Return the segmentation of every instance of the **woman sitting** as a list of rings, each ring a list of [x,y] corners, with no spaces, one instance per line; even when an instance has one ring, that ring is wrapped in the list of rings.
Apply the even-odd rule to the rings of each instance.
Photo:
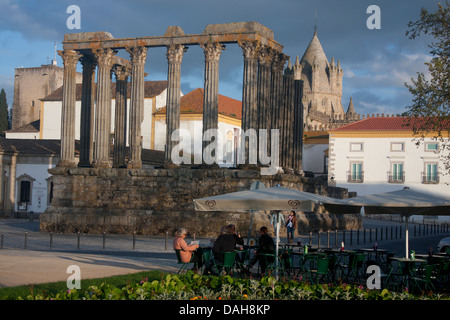
[[[197,273],[199,268],[203,267],[203,254],[201,249],[198,244],[192,245],[188,245],[184,239],[186,238],[187,234],[187,230],[184,228],[179,228],[176,234],[176,237],[173,242],[173,248],[176,250],[180,250],[180,257],[182,262],[185,263],[193,262],[194,266],[191,270]]]

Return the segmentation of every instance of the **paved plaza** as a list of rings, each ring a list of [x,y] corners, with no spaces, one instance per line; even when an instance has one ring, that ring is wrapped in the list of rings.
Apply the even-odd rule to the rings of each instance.
[[[70,274],[66,273],[69,265],[76,265],[80,267],[82,279],[104,277],[138,272],[146,270],[160,270],[168,272],[176,272],[178,268],[176,258],[172,248],[173,235],[163,236],[146,236],[138,235],[133,239],[133,235],[63,234],[53,234],[51,238],[49,233],[39,232],[39,221],[35,220],[31,222],[24,219],[0,219],[0,234],[2,238],[0,253],[0,287],[4,287],[60,281],[66,281]],[[424,235],[414,237],[413,232],[414,225],[410,224],[410,236],[409,247],[419,253],[426,253],[430,246],[436,251],[437,244],[441,238],[450,236],[449,232]],[[399,256],[404,255],[405,246],[404,237],[385,240],[386,234],[382,240],[378,239],[378,247],[394,253]],[[346,249],[371,248],[375,240],[374,234],[370,243],[367,235],[364,243],[361,233],[358,245],[355,233],[350,246],[349,232],[346,232]],[[371,228],[402,227],[404,223],[369,219],[364,219],[363,225],[366,229]],[[321,248],[327,245],[326,233],[322,233]],[[330,234],[329,246],[335,246],[334,233]],[[200,243],[206,245],[210,243],[210,239],[200,238]],[[309,240],[308,235],[303,235],[301,239],[304,244]],[[313,247],[317,245],[316,235],[313,235],[312,242]],[[342,239],[342,233],[339,233],[338,244]],[[281,243],[286,242],[286,238],[281,237]]]

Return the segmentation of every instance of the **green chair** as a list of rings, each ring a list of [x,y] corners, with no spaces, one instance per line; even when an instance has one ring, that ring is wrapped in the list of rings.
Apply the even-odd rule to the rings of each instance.
[[[316,283],[316,284],[320,283],[318,281],[319,277],[323,279],[328,280],[329,278],[329,265],[330,259],[326,256],[319,256],[316,261],[316,268],[314,269],[308,269],[308,274],[312,284]]]
[[[223,263],[221,263],[214,258],[213,260],[212,258],[213,265],[219,275],[221,273],[224,271],[228,273],[229,273],[235,270],[235,268],[236,252],[234,251],[230,252],[219,252],[224,255]]]
[[[414,284],[415,284],[419,292],[421,292],[424,290],[435,290],[435,288],[432,282],[435,278],[433,275],[433,271],[435,270],[435,265],[433,264],[428,264],[424,266],[424,273],[422,277],[413,277]]]
[[[194,256],[193,253],[189,262],[184,262],[181,260],[180,249],[174,249],[177,257],[178,262],[179,266],[181,263],[181,266],[178,272],[177,273],[179,274],[187,268],[190,263],[194,263],[192,261]]]
[[[359,281],[363,276],[364,272],[363,268],[364,266],[364,262],[366,258],[364,254],[362,253],[354,253],[356,254],[352,254],[349,258],[349,264],[347,270],[347,278],[346,276],[347,282],[352,276],[353,281]]]

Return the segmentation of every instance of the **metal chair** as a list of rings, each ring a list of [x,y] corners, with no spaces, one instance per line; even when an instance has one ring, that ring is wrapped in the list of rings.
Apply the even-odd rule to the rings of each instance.
[[[319,256],[317,259],[316,264],[316,268],[314,269],[308,269],[308,274],[311,281],[314,285],[314,282],[319,283],[318,280],[320,276],[323,280],[325,278],[327,281],[329,278],[329,265],[330,259],[326,256]],[[315,277],[312,276],[315,275]]]
[[[216,269],[218,274],[220,274],[223,272],[229,273],[236,270],[235,269],[236,251],[231,251],[233,252],[221,252],[219,253],[224,255],[223,263],[222,263],[218,261],[214,257],[212,260],[214,268]]]
[[[181,260],[180,249],[174,249],[177,257],[178,262],[177,264],[181,265],[181,266],[177,273],[179,274],[187,268],[190,263],[194,263],[192,261],[194,256],[193,253],[189,262],[184,262]]]

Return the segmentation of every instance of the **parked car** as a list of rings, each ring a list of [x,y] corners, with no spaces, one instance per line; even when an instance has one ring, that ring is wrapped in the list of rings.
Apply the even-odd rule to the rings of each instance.
[[[441,239],[437,246],[438,252],[443,252],[450,251],[450,237],[446,237],[446,238]]]

